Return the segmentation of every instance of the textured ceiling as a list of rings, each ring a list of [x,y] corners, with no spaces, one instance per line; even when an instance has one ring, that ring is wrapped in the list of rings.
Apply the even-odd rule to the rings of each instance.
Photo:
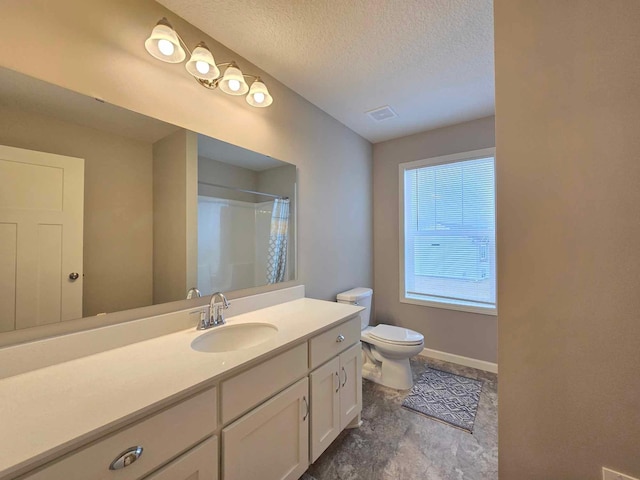
[[[353,130],[374,143],[381,141],[494,114],[493,23],[492,0],[234,0],[158,0],[165,6],[259,67]],[[389,104],[399,117],[377,123],[364,112]]]

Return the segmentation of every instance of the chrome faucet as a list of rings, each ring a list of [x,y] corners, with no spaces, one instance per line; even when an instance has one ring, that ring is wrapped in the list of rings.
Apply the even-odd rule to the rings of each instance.
[[[194,287],[191,287],[188,291],[186,299],[198,298],[201,297],[201,293],[198,288]]]
[[[222,292],[215,292],[211,297],[210,301],[209,310],[209,319],[208,328],[225,324],[224,314],[224,310],[229,309],[230,303]],[[221,302],[216,302],[215,299],[220,296]]]

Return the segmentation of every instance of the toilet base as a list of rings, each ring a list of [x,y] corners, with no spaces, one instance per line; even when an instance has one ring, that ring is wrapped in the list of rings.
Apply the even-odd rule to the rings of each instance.
[[[409,359],[405,358],[406,359],[386,359],[382,364],[382,379],[383,385],[396,389],[403,390],[411,389],[413,385],[413,376],[411,370]]]
[[[407,390],[412,388],[413,384],[413,376],[411,371],[409,359],[386,359],[380,364],[375,364],[371,362],[367,362],[363,364],[362,373],[362,377],[375,383],[391,388],[399,390]]]
[[[382,373],[380,367],[374,364],[370,363],[364,363],[362,369],[362,378],[366,379],[375,383],[382,384],[381,379]]]

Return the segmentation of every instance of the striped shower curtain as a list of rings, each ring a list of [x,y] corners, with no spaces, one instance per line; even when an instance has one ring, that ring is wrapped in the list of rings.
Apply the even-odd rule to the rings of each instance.
[[[284,281],[285,277],[287,253],[289,209],[290,199],[275,199],[273,207],[270,231],[268,256],[267,275],[267,282],[271,284]]]

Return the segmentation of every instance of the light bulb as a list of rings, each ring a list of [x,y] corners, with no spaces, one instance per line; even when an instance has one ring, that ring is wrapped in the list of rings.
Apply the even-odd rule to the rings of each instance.
[[[252,106],[261,108],[270,106],[272,104],[273,100],[266,86],[258,76],[249,89],[249,93],[246,98],[247,103]]]
[[[226,69],[223,76],[218,85],[221,91],[230,95],[244,95],[249,92],[249,87],[245,81],[242,72],[232,62]]]
[[[204,61],[197,61],[195,66],[198,72],[199,72],[204,75],[208,73],[210,69],[210,64]]]
[[[165,39],[160,39],[157,43],[158,49],[162,54],[166,56],[170,56],[174,54],[175,48],[173,44],[173,43]]]

